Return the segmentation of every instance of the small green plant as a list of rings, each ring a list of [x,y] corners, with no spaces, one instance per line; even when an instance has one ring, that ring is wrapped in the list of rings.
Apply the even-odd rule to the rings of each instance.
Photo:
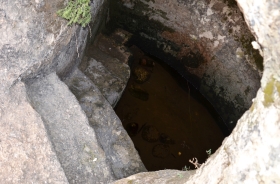
[[[182,169],[182,171],[189,171],[190,169],[190,167],[184,166]]]
[[[89,24],[90,20],[91,22],[90,4],[90,0],[70,0],[65,8],[61,9],[62,10],[57,11],[57,14],[63,18],[67,19],[69,21],[67,25],[71,25],[77,23],[81,25],[84,27]]]
[[[206,151],[206,152],[208,156],[208,159],[211,155],[211,149],[207,150]]]
[[[184,176],[180,173],[179,173],[176,175],[180,178],[182,178]]]

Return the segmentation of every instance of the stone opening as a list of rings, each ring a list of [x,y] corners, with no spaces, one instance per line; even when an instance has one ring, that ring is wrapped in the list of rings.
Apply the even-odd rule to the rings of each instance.
[[[149,171],[153,171],[167,169],[176,169],[181,170],[187,168],[196,169],[188,160],[196,157],[200,162],[204,162],[209,157],[205,150],[211,150],[212,154],[220,146],[225,135],[230,135],[224,123],[210,103],[187,81],[165,63],[143,52],[134,45],[128,48],[132,53],[131,63],[130,66],[132,73],[121,98],[115,108],[116,113],[122,122],[124,127],[130,136],[145,166]]]
[[[147,172],[124,129],[113,111],[112,106],[118,100],[110,97],[103,88],[96,87],[98,81],[89,79],[90,74],[100,74],[105,67],[92,58],[85,60],[92,66],[101,66],[95,72],[86,74],[77,68],[82,57],[89,29],[77,26],[67,27],[67,22],[57,17],[56,10],[66,4],[63,0],[37,1],[28,2],[16,0],[1,2],[0,16],[2,37],[0,42],[1,62],[0,119],[1,125],[1,183],[14,182],[27,183],[42,183],[46,181],[50,183],[167,183],[277,183],[279,179],[279,90],[279,26],[279,2],[262,0],[237,0],[239,6],[243,12],[249,28],[255,35],[256,41],[252,44],[264,55],[265,65],[260,88],[252,106],[241,118],[231,135],[226,138],[220,148],[198,170],[186,172],[175,170],[167,170],[155,172]],[[146,1],[122,0],[123,5],[134,12],[142,15],[143,11],[136,9],[135,5],[154,9],[154,11],[144,11],[145,15],[158,26],[165,24],[167,28],[158,34],[147,34],[151,27],[140,33],[147,38],[157,38],[158,44],[153,44],[162,48],[171,55],[180,51],[188,52],[190,48],[193,53],[202,53],[208,64],[203,68],[204,63],[197,65],[189,65],[188,71],[196,76],[201,85],[197,87],[211,98],[210,90],[223,101],[231,101],[236,110],[231,108],[234,116],[240,109],[238,104],[242,107],[248,106],[259,84],[254,82],[258,72],[256,59],[251,51],[246,27],[242,26],[242,20],[233,1],[210,0],[204,1],[162,1],[158,0]],[[97,14],[102,12],[101,6],[106,6],[103,0],[91,1],[93,21],[91,34],[94,36],[100,24]],[[174,10],[186,15],[190,21],[184,21]],[[160,41],[163,36],[172,39],[167,45]],[[229,109],[223,109],[223,115],[229,116]],[[119,73],[129,74],[123,66]],[[170,11],[163,11],[162,6],[167,6]],[[170,28],[176,19],[179,24]],[[213,31],[210,27],[222,28]],[[201,52],[208,48],[211,52]],[[221,17],[216,21],[212,21],[216,17]],[[185,30],[189,34],[182,34]],[[218,102],[216,108],[222,104]],[[185,11],[180,11],[185,6]],[[113,82],[118,80],[111,78]]]
[[[160,59],[166,63],[198,89],[220,114],[229,132],[235,127],[237,121],[241,116],[252,104],[252,100],[260,86],[260,78],[262,74],[262,58],[257,50],[254,50],[251,43],[254,39],[245,22],[241,12],[234,1],[193,1],[195,2],[173,0],[166,2],[163,0],[147,1],[143,0],[129,0],[123,1],[119,0],[110,2],[109,17],[107,25],[107,32],[108,34],[117,28],[121,28],[133,34],[128,44],[134,44],[145,52],[154,56]]]
[[[152,1],[132,0],[122,1],[111,1],[108,15],[109,19],[106,25],[105,34],[109,35],[119,28],[123,29],[131,34],[125,45],[129,47],[135,45],[141,49],[146,53],[161,60],[186,80],[212,104],[214,109],[219,113],[220,120],[218,120],[223,131],[224,135],[228,135],[235,126],[237,121],[246,110],[250,107],[252,98],[256,95],[256,91],[260,86],[260,78],[263,70],[262,59],[258,51],[253,49],[251,43],[254,39],[247,27],[241,13],[236,4],[231,1],[203,1],[191,3],[187,1],[169,1],[168,3],[160,0]],[[139,130],[144,129],[146,125],[126,124],[123,121],[125,129],[129,126],[138,126]],[[121,115],[119,115],[121,119],[126,119]],[[202,162],[207,158],[203,158]]]
[[[67,3],[62,0],[38,1],[29,2],[16,0],[1,2],[0,18],[1,22],[0,30],[3,35],[0,42],[1,82],[0,98],[1,138],[1,162],[0,177],[1,183],[41,183],[45,182],[76,183],[212,183],[277,183],[279,179],[279,91],[279,42],[279,1],[269,1],[237,0],[239,6],[243,12],[249,28],[255,35],[254,47],[263,53],[265,66],[259,90],[250,109],[242,116],[231,135],[226,138],[220,148],[198,170],[186,172],[175,170],[166,170],[155,172],[147,172],[139,159],[129,138],[114,113],[110,104],[96,86],[94,81],[76,68],[79,64],[83,50],[86,38],[89,32],[88,28],[82,29],[78,26],[66,27],[67,22],[56,16],[56,11]],[[234,105],[249,103],[258,84],[253,82],[256,76],[252,69],[255,62],[250,62],[251,51],[247,52],[246,45],[250,46],[250,42],[242,42],[243,38],[247,40],[246,27],[241,26],[243,17],[225,17],[217,21],[211,19],[219,15],[233,15],[237,13],[227,1],[214,0],[208,1],[185,1],[179,1],[189,9],[184,12],[197,27],[197,31],[189,32],[186,37],[173,35],[173,39],[178,38],[177,44],[186,39],[200,41],[196,49],[212,48],[215,62],[210,62],[202,73],[207,71],[205,77],[191,66],[201,68],[197,65],[188,65],[190,71],[205,80],[199,88],[202,92],[209,91],[209,84],[213,83],[211,90],[221,92],[221,99],[235,100]],[[162,18],[154,16],[147,19],[162,21],[173,19],[179,20],[175,32],[184,22],[172,10],[183,7],[171,1],[146,1],[146,7],[151,5]],[[101,6],[106,6],[103,0],[91,1],[94,24],[91,34],[94,35],[99,26],[98,13],[102,12]],[[133,8],[140,1],[122,0],[127,8]],[[160,10],[158,4],[167,5],[170,11]],[[36,80],[31,83],[22,83],[30,77]],[[213,68],[215,64],[221,66],[216,74]],[[212,31],[209,26],[226,28]],[[95,58],[89,58],[88,63],[96,64]],[[66,73],[73,77],[68,79],[61,78]],[[227,54],[225,60],[220,57],[223,52]],[[229,115],[229,111],[225,109],[223,115]],[[235,89],[245,92],[239,94]],[[127,176],[132,176],[125,179],[116,181]],[[146,11],[145,15],[154,15]],[[94,138],[103,138],[100,142]],[[235,23],[239,21],[240,29]],[[75,72],[70,74],[72,67]],[[229,88],[233,83],[235,88]],[[207,30],[199,22],[203,23]],[[171,35],[164,33],[166,37]],[[83,89],[78,87],[88,87]],[[212,95],[208,92],[208,97]]]

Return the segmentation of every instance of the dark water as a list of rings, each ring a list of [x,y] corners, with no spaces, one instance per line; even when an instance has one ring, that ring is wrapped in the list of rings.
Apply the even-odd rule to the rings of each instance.
[[[211,150],[213,154],[221,144],[225,136],[218,125],[219,119],[207,102],[188,82],[175,75],[164,65],[144,53],[134,45],[130,49],[134,55],[131,65],[131,70],[136,72],[140,68],[140,76],[136,77],[133,73],[127,85],[122,97],[116,107],[115,110],[129,134],[143,162],[148,170],[151,171],[166,169],[177,169],[181,170],[184,166],[194,169],[193,165],[188,160],[196,157],[199,163],[204,163],[208,156],[205,150]],[[149,76],[147,81],[144,80],[147,75]],[[142,61],[141,65],[138,61]]]

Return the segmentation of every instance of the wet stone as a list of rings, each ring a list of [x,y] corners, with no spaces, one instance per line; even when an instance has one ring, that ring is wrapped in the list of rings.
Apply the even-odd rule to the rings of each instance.
[[[142,137],[145,141],[150,142],[157,142],[159,139],[159,134],[160,136],[159,132],[156,127],[148,125],[144,127],[142,133]]]
[[[149,94],[139,86],[135,85],[132,85],[128,87],[128,89],[130,93],[132,96],[141,100],[146,101],[149,99]]]
[[[133,73],[135,78],[135,82],[142,84],[143,83],[147,81],[150,77],[150,72],[146,69],[144,67],[138,66],[133,70]]]

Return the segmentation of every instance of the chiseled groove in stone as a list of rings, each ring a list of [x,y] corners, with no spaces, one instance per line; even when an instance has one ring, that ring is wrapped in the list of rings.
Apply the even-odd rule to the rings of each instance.
[[[110,168],[107,164],[104,152],[99,146],[94,133],[93,129],[89,126],[88,121],[85,115],[75,97],[69,90],[67,86],[61,81],[59,79],[56,74],[53,73],[45,77],[37,80],[27,86],[27,92],[33,106],[43,119],[46,128],[60,162],[64,170],[69,183],[108,183],[114,179],[111,173]]]
[[[85,76],[80,70],[76,69],[70,77],[65,82],[78,99],[90,122],[95,131],[98,140],[104,151],[105,151],[106,157],[109,161],[112,169],[115,175],[118,179],[130,176],[130,175],[138,173],[147,171],[140,158],[131,140],[124,129],[121,122],[115,113],[111,106],[105,99],[99,90],[92,81]]]

